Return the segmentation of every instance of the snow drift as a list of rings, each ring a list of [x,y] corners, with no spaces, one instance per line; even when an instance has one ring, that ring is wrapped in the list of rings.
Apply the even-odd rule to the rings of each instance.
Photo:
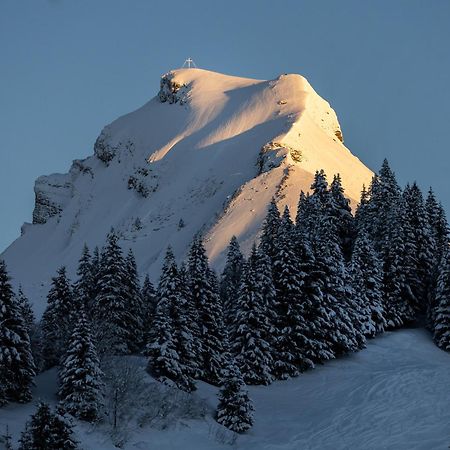
[[[357,201],[363,183],[369,184],[372,173],[344,146],[342,134],[335,112],[314,90],[305,78],[299,75],[281,75],[276,80],[265,81],[235,77],[198,69],[179,69],[162,76],[159,93],[141,108],[118,119],[103,129],[94,146],[94,156],[74,161],[68,174],[55,174],[38,178],[35,185],[36,201],[32,225],[23,226],[22,235],[3,254],[16,284],[21,283],[26,294],[32,298],[38,315],[43,311],[50,278],[59,266],[65,265],[73,276],[84,242],[90,247],[101,244],[112,226],[119,232],[123,249],[133,247],[141,272],[157,277],[166,247],[171,244],[178,258],[183,258],[194,234],[201,231],[205,237],[209,257],[216,268],[221,268],[225,249],[232,235],[237,236],[245,252],[256,238],[271,198],[275,198],[280,208],[288,205],[294,215],[300,190],[308,191],[316,169],[324,169],[329,177],[340,172],[346,193],[353,203]]]

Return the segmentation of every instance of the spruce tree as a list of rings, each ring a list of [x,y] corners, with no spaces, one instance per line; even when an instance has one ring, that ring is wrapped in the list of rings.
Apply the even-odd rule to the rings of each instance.
[[[196,372],[196,362],[194,358],[194,340],[187,319],[186,303],[181,292],[181,281],[173,253],[169,246],[166,254],[157,293],[157,304],[151,337],[147,351],[149,356],[148,369],[153,376],[163,382],[171,379],[180,389],[191,391],[195,389],[193,378]]]
[[[276,251],[273,264],[273,275],[277,298],[277,344],[278,356],[274,364],[274,371],[277,378],[282,379],[298,375],[299,371],[303,371],[314,366],[312,359],[313,345],[309,337],[311,335],[310,326],[305,319],[305,306],[301,291],[302,281],[302,275],[300,271],[299,261],[294,249],[294,229],[287,206],[286,206],[276,237]]]
[[[121,248],[118,243],[118,237],[113,230],[107,235],[107,242],[101,256],[97,289],[97,294],[94,306],[94,318],[96,322],[97,342],[99,354],[107,353],[118,355],[130,353],[133,349],[133,326],[135,325],[129,303],[127,280],[127,271]]]
[[[437,281],[437,285],[434,310],[433,317],[434,321],[433,325],[434,335],[434,340],[437,346],[446,351],[450,351],[450,251],[448,248],[442,259],[439,268],[439,276]]]
[[[99,419],[101,415],[102,401],[102,378],[103,374],[100,368],[100,363],[93,340],[92,332],[84,311],[81,311],[74,329],[68,343],[68,348],[63,358],[59,374],[60,382],[59,395],[61,404],[65,411],[81,420],[93,422]]]
[[[59,364],[61,357],[64,353],[71,330],[71,323],[70,319],[74,306],[74,297],[70,281],[67,277],[65,267],[61,267],[57,272],[56,277],[52,278],[52,282],[50,290],[47,296],[47,306],[42,318],[41,326],[42,330],[42,356],[45,370]]]
[[[244,380],[246,384],[269,384],[272,380],[272,351],[270,343],[267,339],[271,335],[272,328],[262,290],[256,272],[256,250],[254,247],[252,256],[248,263],[244,264],[240,288],[237,296],[236,313],[232,326],[232,330],[230,338],[232,351]]]
[[[229,244],[226,263],[220,281],[220,291],[223,307],[225,320],[228,324],[232,322],[235,312],[237,297],[240,286],[242,272],[242,268],[244,260],[243,256],[240,250],[239,244],[236,237],[234,235]]]
[[[17,301],[22,314],[23,320],[30,338],[34,331],[36,325],[35,318],[31,305],[28,299],[25,295],[20,285],[17,294]]]
[[[414,242],[411,238],[412,233],[409,229],[408,223],[404,219],[404,202],[401,198],[394,207],[388,219],[390,222],[389,233],[386,238],[390,245],[384,260],[384,276],[383,285],[385,320],[386,318],[388,328],[396,328],[414,320],[415,313],[413,308],[408,300],[410,291],[408,281],[414,274],[414,270],[416,266]]]
[[[32,416],[24,431],[21,436],[19,450],[74,450],[78,448],[77,443],[73,437],[73,426],[63,414],[52,412],[48,404],[44,403],[40,403],[37,408],[36,412]]]
[[[148,344],[155,315],[157,302],[155,288],[148,275],[146,275],[141,290],[141,294],[143,309],[142,318],[143,316],[143,341],[145,345],[147,342]]]
[[[357,350],[365,345],[365,340],[362,332],[359,314],[355,308],[351,294],[347,290],[348,277],[341,248],[338,242],[338,237],[333,221],[329,221],[325,212],[318,225],[317,236],[314,242],[315,272],[315,281],[320,291],[320,305],[330,318],[323,331],[334,355],[338,355]]]
[[[254,421],[253,416],[254,409],[253,404],[247,393],[241,374],[236,364],[230,359],[223,376],[221,389],[219,395],[219,403],[217,409],[217,414],[216,418],[218,423],[237,433],[242,433],[248,430],[252,427]]]
[[[31,389],[35,372],[35,368],[26,324],[24,320],[21,308],[14,295],[10,282],[5,262],[0,259],[0,407],[11,401],[23,403],[27,402],[31,400]]]
[[[202,377],[205,381],[215,384],[219,383],[221,378],[221,373],[224,363],[224,337],[226,334],[223,317],[223,312],[216,278],[209,267],[207,256],[201,239],[197,236],[192,243],[188,257],[187,268],[189,275],[190,296],[198,313],[199,328],[200,332],[199,341],[201,352],[199,360],[199,364],[203,369]]]
[[[340,175],[336,174],[330,186],[330,194],[331,214],[333,214],[336,220],[337,232],[345,260],[349,262],[351,254],[352,247],[355,236],[355,224],[350,205],[350,201],[344,196],[344,192]]]
[[[144,332],[143,312],[144,314],[143,300],[141,294],[141,290],[138,277],[137,267],[134,255],[131,249],[130,249],[125,260],[125,266],[126,276],[125,281],[126,297],[126,301],[131,318],[131,338],[129,346],[132,352],[136,352],[143,346]]]
[[[391,224],[389,218],[394,207],[398,201],[401,195],[401,190],[398,184],[394,173],[391,169],[387,160],[385,158],[377,177],[373,179],[369,190],[370,196],[370,200],[367,209],[367,221],[372,223],[371,229],[372,229],[371,237],[377,250],[381,252],[383,260],[389,250],[390,244],[386,237],[389,235]]]
[[[405,205],[405,218],[408,222],[415,249],[416,266],[414,276],[410,281],[411,298],[410,301],[417,312],[424,313],[427,311],[428,296],[432,280],[434,265],[434,259],[436,252],[436,243],[427,215],[421,191],[415,182],[411,187],[407,186],[404,191]]]
[[[272,261],[275,255],[275,240],[280,222],[280,214],[277,206],[274,199],[272,199],[267,212],[262,228],[261,236],[261,240],[260,244],[261,248],[264,252],[270,259]]]
[[[92,308],[92,304],[94,299],[95,281],[91,255],[87,246],[85,243],[79,262],[76,274],[77,274],[78,278],[74,285],[74,293],[80,306],[84,307],[88,311]]]
[[[356,296],[360,311],[362,321],[363,321],[362,327],[364,334],[368,337],[374,337],[375,335],[384,331],[387,325],[384,315],[382,288],[382,281],[383,277],[382,264],[364,228],[360,230],[356,239],[350,265],[350,274],[354,295]]]

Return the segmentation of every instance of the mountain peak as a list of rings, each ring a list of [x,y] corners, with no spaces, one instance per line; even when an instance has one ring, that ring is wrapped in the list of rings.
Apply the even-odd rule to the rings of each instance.
[[[104,128],[94,146],[94,155],[84,160],[74,161],[69,173],[39,177],[35,186],[36,200],[33,225],[22,228],[25,233],[5,251],[4,256],[13,275],[35,297],[45,297],[50,279],[57,267],[65,265],[72,276],[84,243],[91,247],[102,244],[111,226],[119,233],[124,250],[133,247],[142,274],[148,271],[154,279],[158,274],[166,247],[170,244],[178,258],[184,257],[193,235],[201,231],[213,265],[220,270],[228,243],[234,234],[246,252],[257,237],[269,203],[274,197],[280,210],[287,205],[294,216],[300,191],[308,191],[316,170],[324,169],[330,178],[340,172],[346,193],[353,203],[357,200],[363,183],[369,184],[372,174],[343,144],[341,130],[335,113],[329,104],[317,94],[305,78],[296,74],[282,75],[273,80],[257,80],[226,75],[201,69],[176,69],[162,76],[159,93],[139,109],[119,118]],[[45,305],[43,300],[36,308],[39,314]]]

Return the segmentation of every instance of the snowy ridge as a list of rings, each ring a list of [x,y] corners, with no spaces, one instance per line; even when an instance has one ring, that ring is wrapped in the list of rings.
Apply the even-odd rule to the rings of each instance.
[[[275,197],[280,208],[287,204],[295,215],[299,192],[308,190],[316,169],[324,169],[329,177],[340,172],[347,195],[354,203],[358,198],[363,183],[369,184],[372,173],[342,143],[342,133],[335,113],[301,75],[283,75],[274,80],[266,81],[235,77],[198,69],[179,69],[163,76],[159,94],[139,109],[120,118],[104,128],[94,147],[94,155],[82,161],[75,161],[68,175],[53,175],[39,178],[36,184],[35,225],[24,227],[24,234],[2,254],[16,283],[21,283],[26,294],[35,301],[36,313],[41,314],[49,280],[59,266],[66,265],[72,277],[84,242],[90,247],[102,244],[111,226],[120,233],[122,248],[134,248],[141,274],[148,271],[153,278],[157,278],[165,249],[171,243],[177,257],[183,258],[194,233],[202,230],[206,236],[208,253],[216,268],[221,268],[224,251],[232,235],[236,235],[247,252],[256,237],[271,198]],[[179,228],[180,218],[185,225]]]

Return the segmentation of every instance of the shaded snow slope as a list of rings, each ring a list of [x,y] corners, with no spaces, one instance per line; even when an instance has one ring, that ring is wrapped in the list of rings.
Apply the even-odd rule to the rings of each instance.
[[[368,343],[368,348],[356,354],[330,362],[294,379],[279,382],[267,387],[250,387],[250,394],[255,404],[255,426],[245,435],[239,436],[232,446],[233,435],[213,421],[212,412],[216,405],[216,388],[200,383],[199,389],[194,395],[204,399],[208,406],[209,415],[203,420],[182,421],[165,430],[138,428],[132,431],[125,449],[191,450],[223,450],[232,448],[238,450],[435,450],[446,449],[450,444],[450,411],[448,407],[450,378],[450,355],[435,347],[429,335],[424,330],[410,329],[385,334]],[[8,422],[14,437],[18,437],[28,414],[35,409],[30,405],[11,405],[0,410],[0,432]],[[86,450],[113,448],[106,436],[86,425],[77,428],[77,435]],[[39,376],[36,396],[54,401],[54,397],[48,389],[49,384],[54,388],[54,372]]]
[[[235,77],[198,69],[179,69],[163,76],[159,94],[139,109],[118,119],[104,128],[94,147],[95,155],[84,160],[75,160],[69,173],[40,177],[35,185],[36,199],[33,225],[23,226],[24,234],[3,253],[16,284],[22,283],[24,290],[32,299],[38,314],[42,312],[50,278],[59,265],[66,265],[72,276],[84,242],[91,247],[103,244],[106,233],[113,227],[120,232],[122,247],[134,249],[141,272],[149,272],[153,279],[157,277],[165,249],[170,243],[179,259],[183,257],[194,234],[201,230],[206,236],[208,253],[217,268],[221,268],[225,248],[234,233],[247,251],[258,232],[271,198],[275,197],[281,209],[286,204],[295,212],[300,191],[309,188],[315,170],[323,168],[331,178],[334,173],[341,173],[347,195],[357,201],[363,183],[368,184],[372,174],[342,143],[342,134],[334,112],[301,75],[283,75],[269,82]],[[179,228],[180,218],[186,226]]]

